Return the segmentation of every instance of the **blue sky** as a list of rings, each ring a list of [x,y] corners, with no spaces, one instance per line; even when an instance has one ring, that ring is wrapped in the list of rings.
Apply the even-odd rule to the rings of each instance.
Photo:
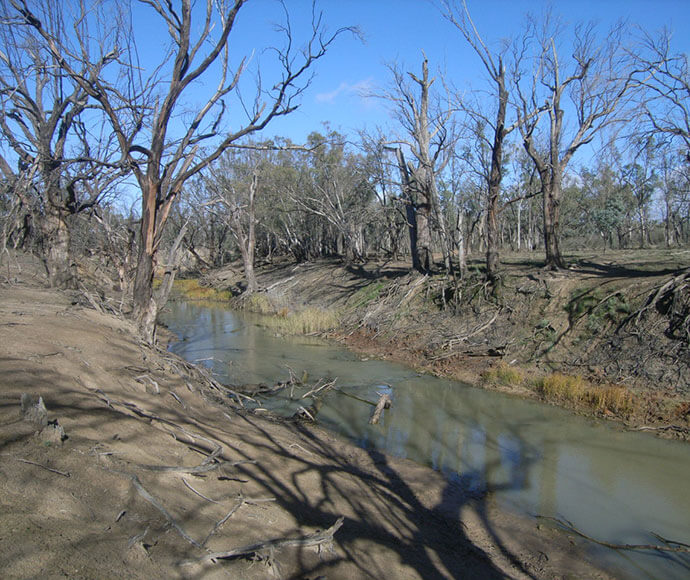
[[[287,118],[279,119],[266,129],[265,136],[282,135],[301,142],[312,130],[321,130],[323,122],[329,122],[332,128],[353,134],[360,128],[388,125],[390,121],[385,101],[364,97],[362,93],[383,90],[390,81],[386,63],[398,62],[412,72],[420,70],[423,49],[434,72],[442,71],[451,83],[461,89],[482,86],[484,75],[479,60],[454,28],[444,20],[432,2],[421,0],[321,0],[318,5],[330,30],[349,25],[358,26],[363,36],[363,41],[344,35],[317,65],[315,79],[303,99],[300,109]],[[470,11],[477,27],[488,44],[497,46],[501,39],[519,33],[527,12],[539,14],[548,6],[567,23],[594,20],[602,31],[617,20],[623,18],[652,32],[667,26],[674,32],[674,49],[690,53],[690,0],[554,0],[550,3],[542,0],[467,0]],[[244,37],[243,25],[254,31],[267,29],[259,21],[280,18],[279,5],[273,0],[253,0],[246,5],[246,12],[238,22],[240,35]],[[311,2],[303,0],[285,0],[295,26],[309,21]],[[257,33],[250,39],[257,49],[269,39]]]

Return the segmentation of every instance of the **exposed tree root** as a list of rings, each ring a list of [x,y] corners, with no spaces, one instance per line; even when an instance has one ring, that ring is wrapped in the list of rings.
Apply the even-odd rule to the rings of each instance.
[[[221,552],[215,552],[207,554],[200,558],[182,562],[182,566],[211,560],[222,559],[227,559],[245,556],[252,556],[262,558],[271,557],[274,552],[284,547],[295,546],[310,547],[319,547],[333,543],[333,537],[343,524],[344,519],[341,515],[331,527],[325,530],[295,538],[275,539],[248,545],[243,547]],[[226,518],[233,514],[233,510]],[[242,504],[238,504],[237,508]]]

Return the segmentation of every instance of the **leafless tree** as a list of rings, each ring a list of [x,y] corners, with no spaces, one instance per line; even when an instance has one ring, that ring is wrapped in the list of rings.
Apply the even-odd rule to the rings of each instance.
[[[83,64],[82,51],[61,44],[41,23],[40,18],[31,11],[26,0],[10,0],[25,21],[42,35],[57,62],[105,112],[121,149],[123,164],[131,168],[141,191],[141,233],[134,288],[134,317],[146,341],[154,341],[158,304],[153,295],[153,279],[158,260],[158,253],[168,216],[185,183],[208,166],[238,139],[264,129],[274,119],[292,112],[298,107],[298,99],[310,82],[310,70],[340,35],[348,29],[339,29],[330,34],[325,32],[321,14],[313,6],[310,36],[302,49],[297,50],[285,3],[285,22],[281,27],[285,42],[284,47],[271,47],[282,70],[267,90],[259,74],[253,102],[247,102],[236,91],[248,64],[246,56],[235,65],[231,59],[229,38],[236,24],[236,18],[247,0],[208,0],[201,5],[185,0],[175,3],[164,0],[139,0],[159,22],[169,35],[170,51],[160,57],[160,63],[147,78],[143,78],[134,51],[115,50],[120,76],[125,82],[117,86],[107,80],[114,74],[107,76],[89,66],[85,72],[76,67]],[[209,90],[195,113],[187,114],[189,103],[185,98],[194,89],[198,93],[201,79]],[[228,129],[229,110],[226,101],[237,94],[233,129]],[[182,128],[172,126],[180,116],[185,117]],[[88,39],[81,35],[78,44],[82,48]]]
[[[422,74],[404,73],[398,66],[389,67],[393,80],[393,88],[383,96],[392,103],[394,115],[406,134],[398,140],[400,145],[404,145],[414,158],[415,163],[407,162],[402,146],[397,146],[396,153],[401,179],[402,197],[408,209],[408,226],[410,233],[413,267],[423,273],[431,271],[433,265],[432,246],[432,227],[435,222],[441,236],[447,269],[451,269],[449,239],[443,216],[440,209],[436,178],[448,163],[453,144],[452,116],[454,111],[450,103],[445,106],[437,99],[435,103],[430,90],[436,79],[429,76],[428,61],[425,56],[422,65]]]
[[[564,28],[547,13],[541,23],[532,18],[521,42],[516,45],[516,63],[533,63],[531,68],[517,67],[515,71],[515,85],[518,98],[517,113],[524,147],[534,164],[540,179],[543,201],[545,264],[547,268],[556,269],[565,267],[560,248],[560,207],[562,199],[564,172],[576,152],[594,140],[595,136],[604,129],[622,121],[626,105],[630,100],[633,88],[640,86],[633,74],[632,61],[625,45],[625,26],[619,24],[610,29],[603,40],[598,39],[593,25],[577,25],[574,30],[572,46],[567,48],[561,45]],[[545,114],[534,116],[533,112],[542,106],[546,107]],[[542,120],[546,121],[546,131],[539,131]],[[532,48],[530,59],[524,58]]]
[[[634,52],[636,66],[635,77],[646,90],[639,95],[646,119],[650,123],[651,132],[661,138],[682,143],[686,151],[686,156],[690,161],[690,68],[687,54],[674,53],[671,46],[672,36],[668,30],[664,30],[656,37],[643,32],[641,44]]]
[[[11,172],[15,181],[25,185],[14,190],[26,209],[34,206],[38,219],[41,253],[50,286],[74,286],[76,282],[76,265],[71,257],[69,216],[91,208],[99,201],[103,191],[87,190],[83,185],[104,170],[109,140],[101,134],[99,139],[94,139],[98,119],[97,114],[89,110],[88,93],[80,84],[62,71],[57,57],[48,49],[35,28],[18,25],[25,19],[3,2],[0,18],[0,132],[8,148],[0,147],[0,161],[6,173]],[[69,34],[66,22],[68,15],[61,3],[37,1],[33,9],[42,23],[42,32],[62,44]],[[97,75],[109,59],[101,55],[91,66]],[[16,159],[17,171],[11,171],[10,158]],[[86,63],[74,72],[81,75],[85,73]]]
[[[503,151],[506,137],[519,126],[517,121],[507,126],[507,119],[509,100],[509,88],[506,78],[505,56],[509,52],[507,43],[495,55],[486,45],[472,19],[465,0],[461,0],[461,5],[449,0],[444,0],[442,7],[443,14],[459,31],[479,57],[493,85],[490,98],[495,99],[493,116],[486,114],[478,102],[461,101],[461,108],[470,120],[471,132],[475,138],[485,142],[491,153],[490,165],[485,173],[487,186],[486,223],[486,269],[487,277],[494,285],[498,280],[499,258],[499,237],[497,215],[499,211],[499,200],[503,175],[504,157]],[[532,117],[537,112],[531,112]]]

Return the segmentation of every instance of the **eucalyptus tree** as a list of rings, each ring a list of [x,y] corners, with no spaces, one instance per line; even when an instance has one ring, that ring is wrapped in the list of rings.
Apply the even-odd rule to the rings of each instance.
[[[133,294],[133,315],[145,340],[153,343],[158,309],[167,297],[153,295],[153,277],[159,261],[158,253],[169,215],[186,182],[206,168],[236,141],[264,129],[273,119],[292,113],[298,106],[298,99],[309,84],[311,67],[325,55],[332,44],[348,28],[326,33],[321,14],[313,8],[311,30],[303,47],[298,47],[291,28],[286,5],[282,4],[285,21],[278,27],[283,36],[283,46],[267,46],[264,55],[273,55],[279,70],[270,82],[265,81],[258,69],[252,99],[245,98],[250,87],[242,84],[251,56],[231,53],[231,33],[236,29],[239,13],[248,2],[244,0],[192,1],[141,0],[133,6],[147,16],[133,23],[134,37],[160,34],[169,43],[161,53],[144,55],[152,65],[147,67],[137,59],[142,52],[113,45],[114,70],[106,75],[83,57],[90,35],[99,34],[96,30],[76,35],[70,44],[52,34],[27,0],[9,0],[25,23],[41,35],[56,62],[104,111],[121,151],[120,163],[132,171],[141,194],[141,218],[140,243]]]
[[[666,247],[671,247],[682,243],[682,237],[683,225],[687,223],[690,218],[690,168],[690,162],[674,144],[670,144],[661,149],[659,167],[663,206],[662,210],[663,216]]]
[[[690,64],[688,54],[674,51],[671,30],[664,30],[656,35],[642,33],[640,44],[634,54],[637,66],[636,75],[645,91],[640,94],[640,102],[646,123],[641,129],[647,136],[651,136],[664,146],[665,151],[662,163],[662,177],[664,184],[666,244],[671,244],[674,230],[677,237],[680,233],[678,225],[673,225],[674,215],[678,223],[688,223],[681,216],[683,212],[673,210],[673,201],[675,197],[679,210],[684,204],[687,208],[687,201],[682,202],[683,197],[687,200],[687,168],[690,163]],[[678,154],[668,155],[674,149]]]
[[[346,263],[361,262],[366,258],[365,230],[373,215],[372,201],[374,189],[358,155],[348,149],[345,136],[335,131],[329,131],[325,136],[315,132],[310,134],[307,140],[307,150],[303,155],[306,181],[302,182],[300,190],[291,192],[292,199],[302,210],[324,219],[332,233],[328,245],[345,258]]]
[[[378,255],[384,253],[397,260],[404,252],[403,245],[407,221],[406,208],[398,202],[399,180],[393,176],[398,170],[395,162],[391,162],[387,139],[379,129],[378,132],[370,134],[360,131],[359,148],[362,153],[358,165],[360,171],[367,176],[377,203],[373,216],[372,230],[374,241],[374,247]]]
[[[628,227],[631,220],[632,202],[628,188],[622,180],[619,170],[610,159],[600,159],[594,167],[581,167],[578,173],[578,179],[580,186],[580,194],[578,199],[582,230],[594,233],[602,240],[604,251],[608,248],[614,249],[614,234],[622,233]],[[620,244],[621,237],[617,237]]]
[[[265,183],[269,177],[270,156],[273,145],[269,143],[259,143],[245,142],[245,146],[229,148],[210,168],[203,180],[204,187],[210,194],[205,204],[208,213],[219,218],[228,228],[241,255],[246,283],[246,292],[250,294],[260,290],[255,273],[255,262],[257,242],[257,231],[259,222],[262,218],[257,211],[257,198],[266,187]]]
[[[649,227],[651,203],[654,194],[659,184],[659,177],[656,166],[656,150],[657,144],[653,138],[648,138],[639,144],[638,150],[633,152],[633,159],[621,168],[621,180],[628,188],[635,202],[635,208],[637,216],[639,236],[639,247],[642,248],[651,243]]]
[[[551,270],[565,267],[560,247],[561,205],[565,170],[575,154],[594,139],[602,130],[622,122],[634,89],[641,84],[634,77],[634,66],[626,45],[626,29],[621,23],[608,30],[604,38],[599,38],[593,25],[577,24],[572,32],[572,43],[568,45],[564,42],[565,28],[548,13],[541,22],[531,19],[521,41],[516,46],[515,93],[517,97],[516,109],[523,146],[534,164],[540,180],[543,199],[543,229],[545,253],[545,266]],[[545,103],[545,111],[539,115],[532,114]],[[545,130],[540,129],[545,120]]]

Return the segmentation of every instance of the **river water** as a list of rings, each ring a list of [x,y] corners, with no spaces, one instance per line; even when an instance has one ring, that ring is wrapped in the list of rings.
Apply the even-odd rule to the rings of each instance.
[[[372,447],[431,466],[462,485],[470,493],[491,493],[502,506],[525,513],[565,518],[589,535],[612,543],[659,544],[650,531],[676,541],[690,543],[690,443],[660,440],[648,434],[625,432],[616,425],[576,416],[561,409],[416,373],[406,367],[378,360],[366,360],[338,346],[307,337],[280,337],[260,326],[260,317],[239,313],[217,306],[203,306],[180,301],[170,303],[162,321],[181,339],[169,349],[188,360],[211,367],[219,380],[228,384],[272,383],[289,378],[288,366],[300,378],[305,370],[313,382],[318,378],[335,379],[341,391],[375,402],[380,392],[390,391],[394,405],[377,426],[367,424],[372,407],[334,390],[326,396],[318,417],[321,424],[345,435],[361,446]],[[635,552],[620,552],[592,547],[597,560],[620,578],[683,580],[690,578],[690,556]],[[286,397],[267,402],[273,410],[289,416],[305,401],[291,401]]]

